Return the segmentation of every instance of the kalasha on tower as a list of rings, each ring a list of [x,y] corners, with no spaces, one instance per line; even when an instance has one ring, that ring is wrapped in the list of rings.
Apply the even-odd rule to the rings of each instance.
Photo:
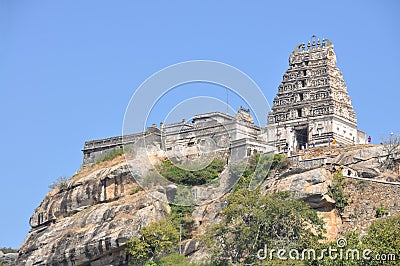
[[[313,35],[308,44],[299,44],[289,57],[289,67],[283,76],[283,80],[279,86],[277,94],[273,102],[272,111],[268,114],[267,135],[268,143],[276,147],[281,153],[285,150],[298,150],[313,146],[327,145],[334,143],[347,145],[356,144],[364,144],[366,136],[364,132],[357,129],[357,119],[341,72],[336,65],[336,57],[332,42],[327,39],[317,39]]]

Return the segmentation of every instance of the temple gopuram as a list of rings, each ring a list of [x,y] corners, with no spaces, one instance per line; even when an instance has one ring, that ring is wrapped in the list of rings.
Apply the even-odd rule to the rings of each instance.
[[[357,119],[341,72],[336,65],[336,56],[334,50],[334,46],[329,39],[318,39],[313,35],[308,44],[302,43],[298,45],[289,57],[289,66],[284,75],[273,103],[272,109],[268,116],[268,123],[266,129],[267,134],[266,139],[269,144],[276,147],[280,153],[284,150],[298,150],[313,146],[329,145],[333,143],[346,145],[357,144],[365,144],[366,133],[357,129]]]

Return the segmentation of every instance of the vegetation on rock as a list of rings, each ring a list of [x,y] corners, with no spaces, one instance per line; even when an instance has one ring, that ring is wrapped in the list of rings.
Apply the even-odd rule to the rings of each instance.
[[[181,254],[175,253],[173,253],[169,255],[161,258],[157,261],[156,265],[165,266],[188,266],[192,265],[194,266],[195,264],[190,263],[190,259]]]
[[[193,222],[191,215],[194,210],[194,207],[188,206],[179,206],[171,205],[171,214],[164,220],[150,224],[150,225],[142,229],[139,237],[133,238],[128,241],[126,251],[131,257],[132,265],[143,265],[144,263],[147,265],[174,265],[173,262],[185,256],[176,254],[179,248],[179,232],[182,228],[181,235],[182,240],[189,238],[192,230]],[[175,264],[178,265],[190,265],[188,264]]]
[[[18,250],[8,247],[2,247],[1,249],[0,247],[0,252],[1,250],[4,254],[9,253],[17,253],[18,251]]]
[[[400,224],[400,215],[377,220],[369,227],[366,234],[362,236],[357,232],[349,232],[340,238],[345,240],[345,245],[342,247],[338,247],[338,242],[335,241],[316,247],[316,254],[321,254],[322,250],[334,250],[338,250],[330,257],[326,252],[323,259],[311,260],[307,261],[305,265],[332,266],[358,266],[393,265],[399,265],[400,261],[400,236],[399,232]],[[331,259],[335,254],[337,255],[335,259]],[[342,250],[342,255],[340,255],[340,250]]]
[[[259,247],[266,241],[284,239],[289,243],[296,239],[304,244],[311,240],[310,234],[317,239],[321,239],[322,224],[314,212],[312,211],[302,202],[292,199],[288,193],[282,193],[265,196],[261,194],[259,190],[250,192],[246,186],[257,170],[257,174],[267,176],[270,168],[275,170],[288,166],[288,159],[282,155],[268,156],[255,155],[251,157],[244,170],[243,175],[229,197],[229,205],[223,212],[223,222],[211,229],[207,243],[215,242],[213,253],[220,249],[219,239],[225,237],[224,228],[229,230],[231,223],[244,232],[236,231],[239,241],[227,235],[226,241],[231,241],[243,248],[242,254],[248,253],[249,248],[253,250]],[[182,239],[190,238],[193,225],[193,219],[191,215],[194,210],[193,206],[181,206],[171,205],[171,213],[165,221],[153,224],[142,229],[141,236],[129,240],[127,244],[127,251],[135,262],[150,265],[185,265],[190,264],[175,264],[183,255],[175,254],[178,248],[176,236],[182,228]],[[190,185],[203,184],[218,177],[219,173],[224,169],[225,161],[216,158],[209,166],[201,170],[193,172],[181,169],[166,159],[159,168],[160,174],[173,181],[181,184]],[[268,228],[274,224],[273,219],[285,218],[276,227]],[[185,201],[185,191],[178,191],[177,196]],[[252,247],[246,247],[249,240],[255,240],[257,244]],[[226,255],[237,250],[225,249]],[[313,227],[306,227],[306,223],[311,223],[317,225]],[[236,215],[243,218],[241,222],[235,219]],[[159,236],[157,242],[152,240],[155,236]],[[311,229],[315,229],[319,233],[313,234]],[[223,260],[216,260],[212,263],[219,263]],[[156,245],[161,245],[169,248],[161,248]],[[149,232],[153,232],[150,237]]]
[[[260,249],[264,249],[265,245],[278,248],[283,246],[295,248],[300,250],[315,244],[323,238],[324,229],[322,220],[317,215],[307,204],[292,197],[289,192],[283,192],[264,195],[258,187],[255,191],[249,191],[247,187],[254,175],[268,176],[269,170],[274,171],[288,167],[288,161],[286,157],[281,155],[270,156],[266,155],[256,155],[250,159],[240,179],[227,199],[228,206],[221,213],[222,221],[208,230],[203,240],[212,254],[212,263],[217,265],[236,264],[246,264],[261,263],[256,254]],[[290,262],[290,265],[296,265],[296,262]],[[270,265],[274,265],[274,261],[270,261]],[[232,173],[237,169],[231,169]]]
[[[333,178],[332,183],[328,188],[328,195],[334,199],[335,201],[335,207],[341,212],[343,212],[344,208],[348,205],[348,195],[345,194],[343,187],[344,180],[344,176],[339,172],[338,172],[334,174]]]
[[[58,177],[56,181],[55,181],[47,187],[49,187],[51,189],[59,188],[61,190],[66,190],[68,186],[68,181],[71,179],[67,176],[62,176]]]
[[[300,253],[312,247],[319,255],[323,249],[338,247],[336,242],[321,244],[324,232],[323,223],[316,213],[305,203],[294,198],[290,192],[267,193],[259,187],[252,191],[248,189],[251,180],[255,178],[263,179],[289,167],[289,159],[283,155],[267,155],[257,154],[249,158],[247,165],[232,165],[229,169],[231,175],[240,175],[240,178],[226,198],[223,211],[216,216],[221,219],[221,223],[209,227],[200,244],[201,249],[205,248],[212,255],[210,265],[242,265],[246,264],[259,265],[399,265],[400,253],[400,241],[399,236],[400,216],[388,217],[389,211],[382,205],[371,204],[372,215],[385,218],[376,220],[366,233],[350,232],[343,236],[347,241],[346,249],[371,250],[371,259],[381,254],[387,254],[386,261],[363,260],[351,261],[340,259],[332,260],[328,257],[320,260],[281,260],[277,258],[262,260],[256,255],[267,246],[270,250],[283,248],[288,251],[294,249]],[[131,265],[197,265],[190,262],[188,258],[178,253],[181,228],[181,240],[194,238],[194,222],[192,214],[196,207],[171,205],[171,213],[163,220],[152,223],[141,229],[138,236],[128,240],[126,244],[126,250],[131,260]],[[214,182],[225,168],[225,160],[216,159],[207,167],[198,171],[187,171],[173,165],[171,161],[164,161],[157,169],[162,175],[177,183],[185,185],[196,185]],[[333,182],[328,188],[328,193],[335,201],[337,210],[342,211],[348,204],[349,200],[343,188],[347,184],[339,171],[333,177]],[[189,206],[190,189],[186,187],[178,187],[174,193],[174,202]],[[55,182],[53,188],[66,189],[69,177],[62,177]],[[110,160],[122,154],[122,148],[104,157],[101,161]],[[131,195],[137,193],[142,189],[138,185],[129,190]],[[154,177],[151,171],[148,175],[150,182]],[[285,176],[287,172],[276,177],[278,178]],[[384,202],[385,207],[392,206]],[[372,206],[376,206],[373,211]],[[81,215],[86,211],[81,211]]]
[[[192,212],[196,209],[192,206],[183,206],[171,205],[171,213],[168,218],[170,219],[175,229],[178,230],[182,229],[182,240],[187,239],[191,237],[191,232],[193,229],[193,224],[194,222],[192,216]]]
[[[116,149],[111,152],[108,153],[102,158],[95,162],[97,163],[94,164],[98,164],[102,162],[113,160],[115,158],[124,154],[124,152],[123,148],[118,148],[120,149]]]
[[[142,229],[139,236],[131,239],[127,241],[126,246],[126,252],[130,255],[131,261],[131,265],[143,265],[147,262],[148,263],[156,261],[162,257],[177,251],[179,240],[179,232],[175,228],[172,223],[168,220],[160,220],[162,221],[155,222]]]
[[[235,184],[234,189],[235,190],[242,188],[248,187],[251,179],[254,177],[258,180],[262,181],[263,180],[270,175],[271,172],[276,172],[288,168],[289,164],[289,159],[285,155],[277,154],[273,155],[269,155],[255,154],[249,158],[246,165],[239,164],[231,165],[229,171],[230,169],[230,175],[238,179],[238,182]]]
[[[375,210],[376,212],[376,217],[379,218],[385,216],[389,214],[389,210],[383,207],[382,203],[380,206],[379,204],[378,208],[377,206]]]
[[[228,206],[222,212],[222,219],[221,223],[211,228],[205,237],[205,241],[213,255],[212,259],[214,263],[223,265],[229,263],[243,263],[248,264],[259,262],[257,255],[258,250],[264,249],[265,245],[278,248],[283,246],[288,247],[295,248],[300,250],[316,243],[323,238],[322,235],[324,231],[322,222],[318,217],[315,211],[311,210],[308,205],[301,201],[292,198],[289,193],[277,193],[264,195],[258,191],[250,191],[246,189],[239,189],[228,196]]]
[[[130,193],[128,194],[133,195],[139,192],[140,191],[144,190],[142,189],[139,185],[131,189]]]
[[[184,185],[192,186],[197,185],[202,185],[207,183],[218,178],[219,174],[224,170],[225,165],[225,161],[221,159],[214,159],[208,166],[200,170],[192,171],[186,170],[179,167],[174,164],[169,160],[163,161],[161,165],[157,169],[162,176],[171,181],[177,184]]]

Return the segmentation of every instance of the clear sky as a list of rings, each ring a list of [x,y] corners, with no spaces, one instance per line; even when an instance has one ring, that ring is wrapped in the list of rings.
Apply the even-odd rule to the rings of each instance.
[[[339,67],[343,73],[358,119],[359,128],[370,134],[374,142],[379,142],[381,135],[400,130],[399,122],[400,88],[399,82],[400,44],[400,1],[242,1],[89,1],[40,1],[0,0],[0,91],[1,139],[0,246],[19,247],[29,230],[29,217],[49,190],[47,186],[60,176],[72,176],[79,167],[82,159],[81,150],[85,140],[121,135],[124,111],[135,89],[153,73],[172,64],[193,59],[204,59],[225,62],[245,72],[261,87],[270,104],[288,64],[288,57],[298,43],[308,41],[311,35],[328,38],[334,43]]]

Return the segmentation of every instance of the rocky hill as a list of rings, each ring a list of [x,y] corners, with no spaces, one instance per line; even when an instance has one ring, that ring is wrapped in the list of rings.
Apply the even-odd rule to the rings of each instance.
[[[81,170],[66,183],[50,191],[33,213],[30,222],[32,228],[19,250],[15,265],[127,265],[128,259],[125,250],[125,244],[128,239],[137,236],[141,228],[165,217],[171,212],[171,208],[166,202],[166,188],[159,186],[147,192],[140,189],[131,173],[123,156],[109,160]],[[274,191],[291,191],[297,197],[308,203],[326,223],[327,238],[331,240],[345,232],[353,230],[365,230],[373,221],[381,216],[400,213],[400,186],[385,181],[398,182],[399,172],[386,173],[380,169],[383,151],[381,146],[361,145],[348,147],[331,147],[308,149],[291,157],[288,169],[272,174],[262,185],[262,194]],[[196,206],[192,214],[193,222],[192,239],[183,240],[183,253],[190,257],[192,261],[201,261],[208,255],[195,238],[203,234],[208,226],[219,221],[219,214],[225,205],[225,196],[217,200],[202,206]],[[329,188],[336,182],[335,176],[339,172],[345,176],[342,183],[344,190],[348,197],[346,206],[340,209]],[[145,174],[148,169],[138,164],[141,168],[141,174]]]

